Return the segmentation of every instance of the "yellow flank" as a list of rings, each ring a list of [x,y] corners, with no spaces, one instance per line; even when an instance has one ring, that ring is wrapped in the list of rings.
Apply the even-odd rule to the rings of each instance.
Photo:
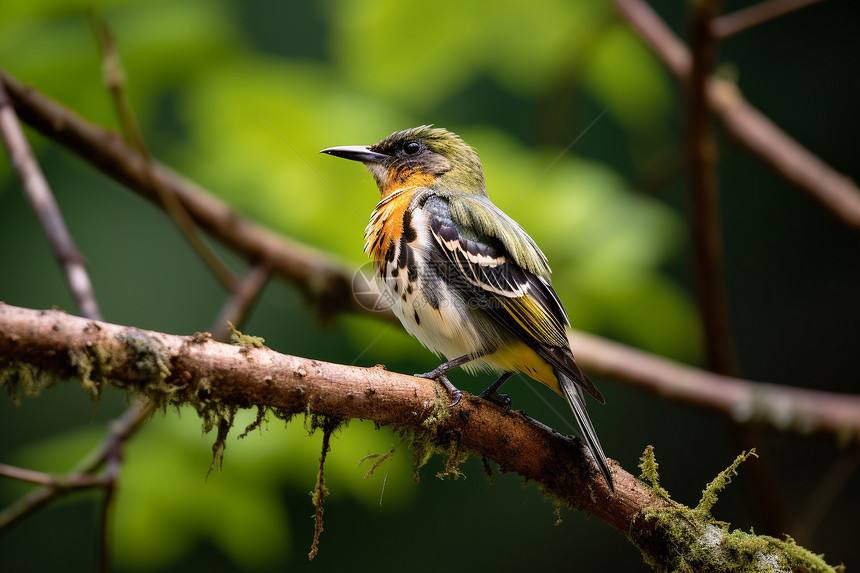
[[[533,338],[539,342],[555,346],[563,346],[567,344],[564,328],[552,314],[532,297],[525,296],[513,298],[497,297],[517,323]]]
[[[517,340],[484,358],[486,362],[504,371],[519,371],[524,373],[562,395],[561,388],[551,365],[537,354],[536,352],[523,342]]]

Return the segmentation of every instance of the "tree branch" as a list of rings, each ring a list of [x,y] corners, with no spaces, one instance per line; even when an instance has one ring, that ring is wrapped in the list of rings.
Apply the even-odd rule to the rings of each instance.
[[[736,85],[728,81],[711,77],[707,86],[708,104],[733,138],[790,183],[804,191],[853,229],[860,230],[860,188],[850,179],[835,170],[794,140],[744,99]],[[685,45],[643,0],[614,0],[619,12],[669,69],[672,74],[685,81],[690,74],[691,56]]]
[[[669,399],[710,409],[741,423],[763,423],[780,431],[829,434],[853,440],[860,439],[860,397],[755,382],[713,374],[582,332],[573,331],[569,334],[579,363],[586,371],[618,380]],[[361,274],[312,247],[284,238],[237,215],[228,205],[162,166],[156,166],[154,175],[170,186],[194,219],[204,228],[246,258],[266,264],[271,272],[289,280],[327,315],[346,311],[359,313],[398,324],[396,317],[382,304],[377,288]],[[93,124],[0,70],[0,78],[7,82],[11,99],[24,120],[46,135],[69,147],[84,159],[144,196],[154,200],[155,192],[147,188],[140,157],[124,144],[120,137]]]
[[[98,319],[102,318],[83,256],[78,249],[66,225],[52,192],[30,147],[13,108],[10,103],[5,86],[5,77],[0,74],[0,132],[11,159],[11,163],[23,185],[26,194],[37,216],[45,234],[65,275],[68,284],[81,314],[89,318]]]
[[[742,543],[700,508],[692,510],[661,496],[610,460],[617,492],[612,496],[581,441],[567,438],[518,412],[506,413],[486,401],[466,395],[456,408],[447,409],[445,392],[432,381],[385,371],[381,368],[358,368],[280,354],[266,348],[251,348],[217,343],[207,336],[182,337],[88,320],[56,311],[37,311],[0,304],[0,356],[5,357],[0,378],[7,386],[19,384],[28,376],[47,377],[79,376],[101,386],[112,384],[140,394],[160,405],[192,404],[205,420],[226,407],[275,407],[282,416],[303,413],[338,419],[362,418],[408,431],[437,451],[468,452],[496,461],[502,471],[518,473],[573,508],[587,511],[629,537],[651,565],[700,562],[704,570],[740,570],[722,562],[725,554],[750,559],[764,551],[780,559],[802,560],[809,571],[834,571],[819,558],[791,542],[743,533]],[[724,537],[718,553],[707,549],[709,531]]]
[[[103,486],[107,483],[103,478],[82,474],[71,474],[68,476],[59,476],[0,463],[0,475],[13,479],[50,487],[61,490],[84,489]]]
[[[860,443],[860,395],[837,393],[751,381],[705,371],[579,331],[569,332],[572,347],[576,350],[577,361],[586,372],[622,381],[632,387],[652,392],[664,398],[704,408],[728,417],[738,423],[760,423],[781,431],[804,435],[821,434],[834,436],[843,444]]]
[[[711,23],[719,12],[719,2],[714,0],[691,3],[689,23],[692,63],[685,85],[685,141],[691,258],[700,316],[703,324],[705,361],[708,369],[724,374],[737,374],[737,362],[730,329],[727,297],[724,284],[722,236],[720,228],[719,203],[719,192],[716,169],[717,151],[711,127],[711,115],[707,102],[707,86],[716,55],[716,44],[710,32]]]
[[[719,17],[712,22],[712,34],[717,38],[722,39],[762,24],[792,12],[812,5],[823,0],[767,0]]]

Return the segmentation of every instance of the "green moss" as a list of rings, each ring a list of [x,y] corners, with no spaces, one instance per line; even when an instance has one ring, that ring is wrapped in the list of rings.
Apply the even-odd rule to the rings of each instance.
[[[369,478],[382,463],[390,459],[395,454],[397,446],[399,446],[403,439],[402,437],[396,444],[393,444],[389,450],[383,454],[369,454],[361,458],[358,462],[359,467],[364,462],[370,460],[375,460],[369,470],[365,473],[364,477],[365,479]],[[383,483],[383,492],[384,490],[384,481]],[[381,504],[381,498],[380,500],[380,506]]]
[[[228,322],[228,325],[231,330],[230,341],[231,344],[241,346],[247,348],[260,348],[264,347],[265,341],[262,337],[248,335],[244,334],[235,328],[232,323]]]
[[[130,361],[133,365],[133,375],[112,381],[118,386],[142,393],[158,406],[165,406],[172,403],[188,401],[198,408],[191,396],[183,396],[184,400],[173,400],[173,395],[179,392],[186,386],[168,383],[170,375],[170,370],[165,362],[166,351],[162,343],[158,339],[148,335],[141,331],[129,328],[114,337],[125,345],[126,357],[116,356],[113,360],[122,361]],[[92,362],[100,367],[99,376],[110,377],[113,373],[109,362]]]
[[[308,555],[309,560],[313,560],[318,552],[320,536],[323,530],[323,501],[329,495],[330,491],[325,485],[325,463],[330,447],[330,439],[333,433],[342,425],[342,421],[336,418],[321,416],[312,416],[312,428],[321,428],[323,432],[323,441],[316,483],[314,488],[310,493],[315,510],[315,521],[314,536],[310,551]]]
[[[349,425],[349,420],[345,420],[321,414],[305,414],[304,427],[310,436],[314,434],[316,430],[321,429],[325,432],[333,433]]]
[[[646,562],[657,572],[697,573],[703,571],[718,573],[774,572],[831,573],[842,570],[828,565],[823,558],[797,545],[790,537],[783,540],[739,530],[730,530],[730,524],[715,520],[710,512],[717,500],[717,494],[729,484],[739,465],[755,452],[742,453],[706,487],[698,506],[693,509],[674,502],[668,507],[646,509],[637,517],[635,525],[631,529],[630,539],[640,550]],[[642,478],[650,482],[656,493],[668,500],[668,493],[658,487],[657,466],[652,447],[648,446],[642,458]]]
[[[449,478],[454,479],[464,478],[465,474],[459,471],[459,467],[468,457],[468,453],[461,448],[458,434],[443,431],[444,423],[451,416],[450,397],[437,386],[434,408],[426,418],[422,421],[423,431],[402,430],[401,435],[407,440],[415,465],[414,483],[419,483],[419,471],[429,460],[433,454],[442,454],[447,456],[444,470],[435,475],[441,479]]]
[[[427,463],[434,454],[446,455],[444,470],[436,473],[436,477],[443,479],[456,479],[465,478],[465,474],[458,470],[460,465],[468,459],[468,453],[461,446],[459,436],[455,434],[441,434],[436,432],[399,429],[398,432],[401,436],[401,441],[406,441],[415,465],[415,472],[413,478],[414,483],[420,483],[420,471]]]
[[[750,456],[757,456],[754,449],[747,452],[742,452],[733,462],[730,466],[718,474],[706,487],[703,491],[700,501],[695,510],[697,511],[708,514],[718,499],[718,493],[724,489],[732,481],[732,476],[737,475],[737,467]]]
[[[411,432],[403,430],[405,437],[408,438],[408,446],[409,450],[412,455],[415,468],[415,472],[413,476],[413,480],[416,485],[419,481],[419,474],[420,470],[429,460],[436,451],[436,447],[430,438],[430,434],[423,432]]]
[[[103,387],[102,383],[96,381],[93,377],[94,365],[86,351],[79,348],[71,348],[68,352],[71,363],[77,371],[81,386],[84,390],[88,392],[93,399],[98,399],[101,393]]]
[[[212,421],[210,426],[207,428],[208,420],[204,419],[204,430],[208,433],[212,428],[217,426],[218,429],[215,441],[212,447],[213,456],[207,476],[211,473],[216,466],[221,470],[223,466],[223,459],[226,446],[226,439],[232,426],[238,407],[235,406],[223,407],[223,411],[217,413],[217,419]],[[212,412],[217,411],[213,408]]]
[[[465,474],[459,471],[459,466],[468,458],[468,454],[457,446],[459,444],[455,444],[448,452],[444,471],[436,473],[436,477],[440,479],[465,479]]]
[[[64,378],[28,363],[8,360],[0,360],[0,387],[5,388],[10,398],[15,405],[20,405],[20,400],[22,396],[33,398],[38,397],[45,390],[64,380]]]
[[[266,406],[257,405],[257,414],[255,419],[252,423],[248,424],[241,434],[238,437],[238,439],[243,439],[251,432],[258,429],[262,430],[262,425],[265,420],[268,409]]]
[[[653,450],[653,446],[649,445],[643,453],[639,465],[641,472],[639,479],[650,483],[652,490],[659,496],[667,500],[671,500],[668,491],[659,485],[658,464]]]
[[[451,409],[449,406],[450,398],[441,388],[437,383],[435,395],[434,407],[431,413],[422,421],[422,425],[430,432],[436,432],[439,425],[446,421],[451,415]]]
[[[637,529],[641,533],[632,539],[642,552],[645,560],[655,571],[692,572],[794,572],[813,573],[838,571],[826,563],[823,558],[798,545],[790,538],[783,540],[738,530],[730,531],[729,524],[718,522],[697,510],[681,506],[649,513]]]

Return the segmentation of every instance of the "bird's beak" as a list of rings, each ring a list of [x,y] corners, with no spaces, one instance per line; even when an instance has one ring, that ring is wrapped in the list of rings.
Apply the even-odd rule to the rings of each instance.
[[[358,161],[365,163],[380,163],[389,158],[387,155],[371,151],[369,146],[341,146],[337,147],[332,147],[321,150],[320,152],[342,158]]]

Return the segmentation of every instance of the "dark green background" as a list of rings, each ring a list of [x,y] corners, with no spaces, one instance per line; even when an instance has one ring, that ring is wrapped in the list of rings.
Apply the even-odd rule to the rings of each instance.
[[[679,101],[673,81],[603,2],[459,3],[116,1],[100,9],[119,40],[132,100],[154,155],[222,197],[248,217],[360,265],[362,229],[378,195],[361,167],[315,154],[325,146],[374,142],[395,130],[430,122],[457,131],[480,150],[493,199],[530,231],[546,252],[574,326],[696,364],[698,337],[687,268]],[[115,563],[123,571],[542,569],[647,571],[634,546],[597,519],[564,509],[562,525],[554,526],[553,504],[514,474],[488,484],[477,459],[463,464],[466,480],[437,480],[445,458],[434,456],[412,484],[413,463],[404,443],[392,460],[380,508],[386,464],[365,481],[361,456],[385,451],[400,438],[355,421],[333,441],[321,554],[308,564],[313,510],[307,493],[313,486],[321,436],[306,437],[299,419],[286,430],[274,419],[263,434],[228,443],[223,472],[204,482],[213,436],[201,436],[194,413],[157,415],[127,449],[117,514]],[[857,234],[757,162],[719,131],[721,201],[732,324],[744,375],[750,379],[856,393],[860,270]],[[40,161],[89,268],[106,320],[183,335],[209,328],[226,295],[159,209],[98,174],[67,151],[31,132]],[[825,3],[727,40],[720,51],[721,74],[736,75],[745,96],[782,128],[841,172],[856,178],[858,141],[857,8],[845,0]],[[726,424],[715,416],[599,379],[608,406],[589,405],[606,452],[633,473],[645,445],[654,445],[664,486],[682,503],[695,504],[703,487],[740,452]],[[116,126],[83,8],[72,1],[0,4],[0,66],[105,126]],[[343,317],[322,325],[292,286],[271,282],[244,329],[280,352],[406,372],[429,370],[435,359],[406,336],[374,320]],[[95,408],[75,382],[19,406],[0,401],[0,461],[62,473],[93,445],[124,406],[124,396],[109,391]],[[805,531],[803,517],[819,502],[814,490],[840,454],[833,441],[765,433],[761,439],[777,472],[797,538],[832,563],[857,564],[858,478],[854,476],[814,532]],[[49,247],[6,162],[0,162],[0,299],[16,306],[75,309]],[[92,494],[78,494],[39,513],[0,541],[0,569],[11,571],[85,571],[93,569],[97,505]],[[566,433],[571,430],[563,402],[535,383],[510,382],[514,406]],[[736,482],[723,494],[713,513],[734,526],[769,534],[753,506],[744,465]],[[652,4],[676,31],[684,33],[684,5],[657,1]],[[27,489],[7,480],[0,482],[0,503],[7,504]],[[457,373],[454,383],[476,393],[489,381]],[[559,162],[555,156],[600,117]]]

